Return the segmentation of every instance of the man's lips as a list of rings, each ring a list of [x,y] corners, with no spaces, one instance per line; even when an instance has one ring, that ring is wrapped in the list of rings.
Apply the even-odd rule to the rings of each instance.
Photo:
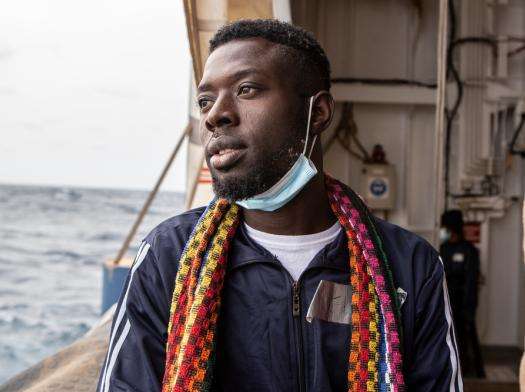
[[[225,148],[212,155],[210,159],[210,162],[214,169],[221,170],[227,169],[232,166],[244,155],[245,151],[244,149],[239,149]]]
[[[210,164],[214,170],[227,170],[239,161],[244,155],[246,151],[246,145],[241,140],[230,135],[223,135],[216,138],[212,137],[207,146],[206,151],[208,155]]]

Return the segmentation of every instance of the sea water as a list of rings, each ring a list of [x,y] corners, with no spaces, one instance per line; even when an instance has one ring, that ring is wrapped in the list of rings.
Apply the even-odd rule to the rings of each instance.
[[[0,383],[79,338],[95,324],[100,316],[102,267],[104,261],[115,257],[122,243],[148,194],[144,191],[138,191],[61,187],[0,185]],[[143,237],[160,222],[182,211],[184,198],[183,194],[171,192],[161,192],[157,197],[133,241],[128,256],[133,257]]]

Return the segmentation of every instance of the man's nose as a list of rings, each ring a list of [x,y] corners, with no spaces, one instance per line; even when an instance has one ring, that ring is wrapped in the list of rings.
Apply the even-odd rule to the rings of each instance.
[[[237,113],[236,108],[231,98],[226,96],[222,96],[217,99],[213,104],[212,108],[211,108],[206,115],[205,124],[207,131],[214,132],[218,129],[225,126],[234,126],[238,124],[239,118]]]

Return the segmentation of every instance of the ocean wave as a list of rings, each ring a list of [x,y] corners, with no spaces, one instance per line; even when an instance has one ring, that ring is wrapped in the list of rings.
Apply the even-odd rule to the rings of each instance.
[[[101,262],[98,258],[94,258],[88,257],[90,258],[85,258],[81,260],[82,265],[87,266],[91,266],[100,265],[101,263]]]
[[[0,357],[3,359],[10,361],[16,361],[18,358],[17,351],[16,347],[14,347],[10,345],[0,345]]]
[[[89,241],[112,241],[121,240],[123,237],[122,233],[110,232],[106,232],[104,233],[96,234],[88,238]]]
[[[100,307],[101,263],[115,254],[147,196],[147,192],[139,191],[33,186],[12,186],[0,185],[0,211],[2,250],[0,263],[0,383],[17,372],[63,347],[84,334],[98,320]],[[183,196],[179,194],[165,194],[160,192],[132,244],[128,254],[136,254],[141,239],[154,226],[175,213],[183,204]]]
[[[0,311],[17,310],[17,311],[21,310],[26,309],[30,306],[29,305],[21,303],[17,303],[15,304],[8,304],[0,305]]]
[[[70,201],[74,201],[78,200],[82,198],[82,194],[80,192],[70,189],[66,188],[62,188],[57,190],[56,191],[53,195],[54,200]]]
[[[44,252],[44,255],[47,256],[54,258],[58,257],[63,258],[65,258],[75,260],[81,259],[83,256],[73,251],[69,250],[52,250]]]
[[[0,317],[0,326],[4,327],[8,327],[13,330],[20,332],[20,331],[35,330],[44,330],[48,327],[47,324],[42,321],[33,321],[26,320],[16,315],[7,315],[7,317]]]
[[[73,325],[69,325],[69,328],[66,330],[62,330],[55,333],[51,333],[47,335],[44,339],[43,343],[47,345],[53,345],[62,344],[65,342],[69,343],[82,336],[90,329],[89,325],[85,323],[78,323]]]
[[[22,230],[18,228],[9,227],[0,229],[0,237],[3,241],[8,240],[15,240],[21,238],[28,240],[34,238],[44,238],[49,237],[48,233],[41,231]]]
[[[20,293],[19,291],[12,288],[0,288],[0,297],[3,296],[12,296],[19,295]]]
[[[7,244],[2,246],[2,251],[4,255],[9,253],[13,254],[22,255],[37,255],[38,253],[33,249],[29,247],[22,244],[18,245],[11,245]]]
[[[139,213],[140,211],[140,209],[138,207],[134,206],[119,204],[115,205],[114,206],[122,211],[126,212],[126,213],[135,215]]]
[[[21,284],[26,283],[32,281],[36,281],[38,280],[37,277],[31,276],[25,276],[21,277],[18,277],[11,280],[11,283],[16,284]]]

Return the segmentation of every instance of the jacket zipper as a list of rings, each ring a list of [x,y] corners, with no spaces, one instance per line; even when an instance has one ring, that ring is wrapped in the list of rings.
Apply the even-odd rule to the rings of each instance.
[[[298,343],[296,347],[297,351],[298,364],[299,388],[299,392],[305,392],[306,390],[304,371],[304,359],[303,342],[301,320],[300,286],[299,281],[294,281],[292,284],[292,316],[293,314],[295,328],[297,341]]]
[[[320,268],[340,271],[338,268],[331,268],[327,266],[318,266],[307,269],[302,272],[297,282],[295,281],[289,272],[274,258],[278,263],[279,268],[287,275],[292,283],[292,314],[294,323],[296,339],[297,339],[298,343],[296,347],[296,355],[298,359],[298,376],[299,392],[306,392],[306,382],[304,372],[304,356],[303,341],[301,319],[300,282],[303,275],[308,271]],[[234,267],[230,271],[252,264],[263,262],[269,264],[276,265],[275,261],[262,261],[258,259],[254,259],[246,262],[239,266]]]

